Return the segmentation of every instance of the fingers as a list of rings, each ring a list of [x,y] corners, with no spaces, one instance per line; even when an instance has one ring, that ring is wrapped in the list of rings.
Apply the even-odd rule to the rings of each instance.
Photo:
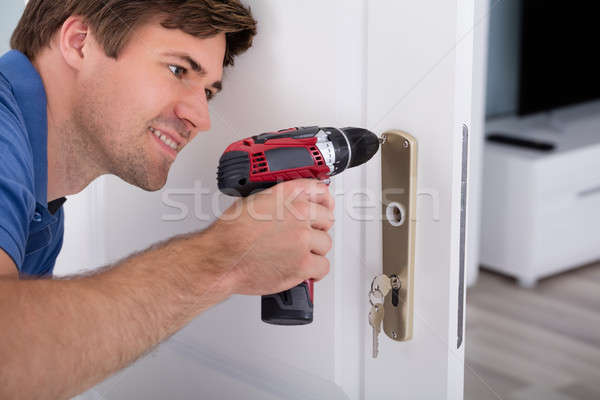
[[[332,211],[334,210],[335,204],[334,199],[329,190],[329,186],[321,182],[316,181],[318,182],[309,188],[313,189],[307,192],[308,200],[321,205]]]
[[[333,212],[329,209],[321,205],[310,202],[308,220],[309,218],[311,228],[320,230],[325,231],[329,231],[333,225],[334,221],[334,216]]]
[[[307,221],[313,229],[317,229],[327,231],[333,226],[334,220],[333,206],[334,207],[333,199],[329,192],[329,188],[324,184],[314,179],[297,179],[299,180],[285,182],[281,184],[287,200],[283,202],[287,210],[300,221]]]
[[[328,185],[316,179],[296,179],[296,180],[285,182],[290,187],[292,191],[300,191],[298,197],[305,197],[308,201],[319,204],[333,211],[335,204],[333,197],[330,193]]]
[[[316,255],[324,256],[331,250],[332,246],[332,241],[330,237],[326,232],[319,230],[314,230],[314,228],[311,232],[310,241],[310,251]]]
[[[309,260],[309,261],[314,272],[312,275],[311,279],[314,279],[315,282],[317,282],[324,278],[328,274],[330,269],[330,265],[329,260],[325,257],[313,254],[311,254]]]

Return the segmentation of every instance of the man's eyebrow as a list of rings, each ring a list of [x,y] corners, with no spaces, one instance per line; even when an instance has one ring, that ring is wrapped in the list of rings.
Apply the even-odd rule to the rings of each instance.
[[[186,53],[176,52],[167,52],[162,55],[177,57],[187,62],[190,66],[192,70],[196,72],[202,76],[206,75],[206,71],[202,66]],[[211,86],[217,90],[217,92],[222,90],[222,81],[215,81]]]
[[[188,62],[191,68],[191,69],[200,74],[205,74],[206,72],[200,64],[199,64],[192,58],[187,54],[186,53],[174,52],[165,52],[167,53],[163,53],[163,55],[176,57]]]

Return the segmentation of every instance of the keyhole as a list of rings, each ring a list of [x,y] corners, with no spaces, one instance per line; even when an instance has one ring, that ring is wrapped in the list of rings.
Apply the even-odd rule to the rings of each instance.
[[[399,306],[399,291],[401,287],[401,284],[399,279],[396,275],[392,275],[390,278],[392,285],[392,295],[391,300],[392,304],[395,308]]]
[[[402,213],[400,209],[396,207],[393,210],[393,212],[394,220],[400,222],[402,218]]]
[[[392,226],[397,227],[403,225],[405,218],[405,211],[404,207],[400,204],[396,202],[392,202],[387,206],[386,211],[386,217],[388,221]]]

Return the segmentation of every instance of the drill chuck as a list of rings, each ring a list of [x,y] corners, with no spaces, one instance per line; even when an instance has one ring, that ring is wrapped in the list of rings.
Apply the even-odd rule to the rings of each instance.
[[[378,151],[380,143],[379,138],[373,133],[365,129],[361,128],[347,127],[349,128],[341,128],[350,143],[351,153],[350,162],[348,168],[358,166],[363,164],[370,160]]]

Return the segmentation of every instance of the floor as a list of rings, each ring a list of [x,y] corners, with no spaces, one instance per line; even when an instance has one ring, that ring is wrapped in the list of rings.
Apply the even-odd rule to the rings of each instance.
[[[467,295],[467,323],[464,400],[600,400],[600,264],[594,264],[541,280],[535,289],[525,289],[518,287],[513,279],[487,271],[481,271],[476,285],[469,289]]]

